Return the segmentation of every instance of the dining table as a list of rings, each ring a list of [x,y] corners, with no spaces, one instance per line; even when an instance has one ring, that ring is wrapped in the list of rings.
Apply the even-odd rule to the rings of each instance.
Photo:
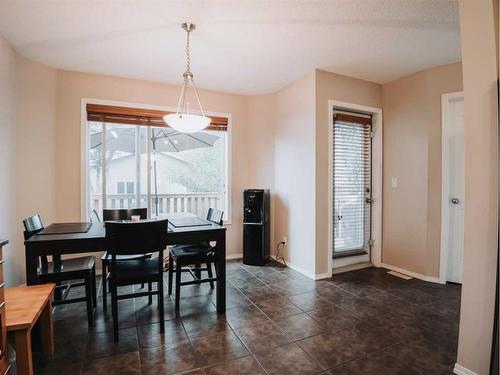
[[[35,234],[25,240],[26,276],[27,285],[40,284],[37,270],[39,256],[47,256],[60,257],[64,255],[106,251],[106,236],[104,222],[92,222],[86,231],[67,233]],[[216,307],[219,314],[225,313],[226,303],[226,227],[200,218],[192,214],[182,213],[160,215],[157,219],[169,219],[168,228],[167,245],[177,245],[197,243],[207,241],[216,243],[215,249],[217,276],[218,280],[216,284]],[[185,224],[175,226],[171,222],[181,222]],[[189,225],[189,218],[193,219],[193,226]],[[64,223],[56,223],[63,228]]]

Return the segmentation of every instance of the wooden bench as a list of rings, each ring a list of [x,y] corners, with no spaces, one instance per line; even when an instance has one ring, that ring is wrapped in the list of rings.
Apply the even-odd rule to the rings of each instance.
[[[10,288],[5,288],[6,325],[8,334],[13,335],[16,352],[17,372],[18,375],[29,375],[33,374],[33,368],[31,342],[31,332],[36,323],[39,321],[42,351],[46,355],[53,355],[52,303],[51,298],[56,284],[44,284],[40,285]]]

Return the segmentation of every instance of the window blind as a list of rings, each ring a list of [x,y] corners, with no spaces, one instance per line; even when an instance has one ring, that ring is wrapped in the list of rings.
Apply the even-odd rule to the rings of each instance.
[[[333,205],[334,256],[355,252],[364,253],[370,250],[371,203],[371,117],[342,113],[334,113],[333,132]]]
[[[137,125],[161,127],[169,127],[162,118],[167,114],[174,113],[172,112],[149,109],[135,108],[94,104],[87,104],[86,108],[88,121]],[[211,120],[211,124],[205,129],[208,130],[227,131],[228,119],[224,117],[210,116]]]

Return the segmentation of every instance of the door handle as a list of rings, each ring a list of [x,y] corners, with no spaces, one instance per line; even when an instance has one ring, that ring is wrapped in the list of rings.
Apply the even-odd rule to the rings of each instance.
[[[460,202],[458,198],[452,198],[451,201],[451,203],[457,205],[455,204],[459,204],[459,202]]]

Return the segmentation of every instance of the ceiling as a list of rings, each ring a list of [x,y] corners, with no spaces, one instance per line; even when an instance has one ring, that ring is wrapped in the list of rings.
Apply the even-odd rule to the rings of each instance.
[[[331,71],[379,83],[383,83],[429,67],[460,61],[461,57],[457,1],[441,0],[162,0],[101,0],[73,1],[61,0],[0,0],[0,34],[23,56],[56,68],[170,83],[180,84],[185,62],[185,34],[179,25],[186,20],[195,23],[197,28],[192,35],[192,67],[198,87],[243,94],[266,93],[276,91],[315,68]]]

